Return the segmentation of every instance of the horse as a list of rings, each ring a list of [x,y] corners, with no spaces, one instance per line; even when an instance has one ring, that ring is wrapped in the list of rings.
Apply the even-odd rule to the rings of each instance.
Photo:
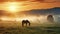
[[[48,21],[50,22],[54,22],[54,19],[52,15],[48,15],[47,18]]]
[[[28,23],[30,27],[30,22],[27,20],[22,20],[22,26],[23,28],[25,23],[27,27]]]

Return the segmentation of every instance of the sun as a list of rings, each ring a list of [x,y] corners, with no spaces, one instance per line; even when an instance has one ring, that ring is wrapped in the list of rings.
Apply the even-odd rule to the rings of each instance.
[[[23,11],[30,10],[29,6],[28,8],[29,5],[25,5],[25,2],[4,2],[2,6],[2,8],[6,11],[11,13],[15,13]]]
[[[9,8],[7,8],[8,12],[13,12],[11,13],[18,12],[19,7],[22,8],[17,4],[19,3],[13,2],[10,3],[9,2],[7,7]]]
[[[16,11],[17,7],[13,5],[10,5],[9,7],[9,11],[14,12]]]

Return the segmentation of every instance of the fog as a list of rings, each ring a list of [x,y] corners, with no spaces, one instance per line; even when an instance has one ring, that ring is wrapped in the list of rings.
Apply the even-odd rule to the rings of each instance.
[[[32,15],[34,16],[28,15],[26,15],[24,16],[13,17],[10,17],[4,16],[0,18],[2,21],[12,21],[21,22],[23,20],[28,20],[33,23],[42,23],[49,22],[47,20],[47,16],[49,15],[38,15],[40,16]],[[54,19],[55,22],[59,22],[60,20],[60,15],[53,15]]]

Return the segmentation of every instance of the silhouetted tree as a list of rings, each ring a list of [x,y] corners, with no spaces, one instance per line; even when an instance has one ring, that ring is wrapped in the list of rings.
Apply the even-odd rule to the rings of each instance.
[[[53,15],[49,15],[48,14],[47,19],[49,22],[54,22],[54,20]]]

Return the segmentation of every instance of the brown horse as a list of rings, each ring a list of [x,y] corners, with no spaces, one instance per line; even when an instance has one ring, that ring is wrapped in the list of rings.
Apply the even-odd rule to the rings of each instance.
[[[27,20],[22,20],[22,26],[23,28],[25,23],[27,27],[28,23],[30,27],[30,22]]]
[[[54,22],[54,19],[52,15],[48,15],[47,18],[48,21],[50,22]]]

